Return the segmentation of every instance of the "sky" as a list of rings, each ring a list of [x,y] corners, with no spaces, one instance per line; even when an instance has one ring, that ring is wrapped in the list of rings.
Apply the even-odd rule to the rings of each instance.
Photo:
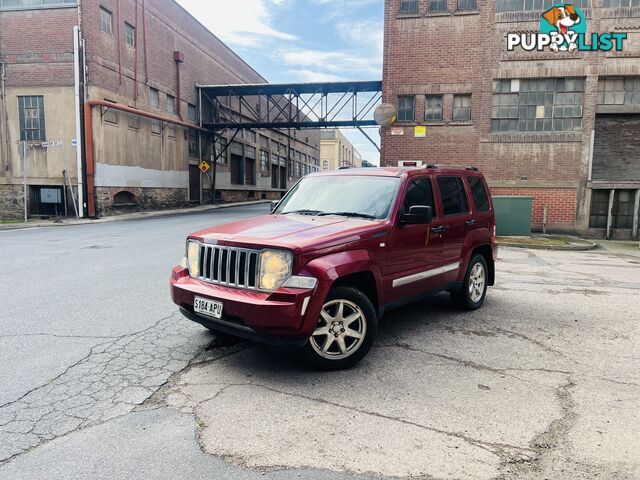
[[[383,22],[383,0],[177,0],[185,8],[271,83],[361,80],[380,80],[382,76]],[[365,159],[374,163],[379,163],[379,152],[358,130],[344,129],[345,134],[360,152]],[[367,133],[379,144],[378,129],[368,129]]]

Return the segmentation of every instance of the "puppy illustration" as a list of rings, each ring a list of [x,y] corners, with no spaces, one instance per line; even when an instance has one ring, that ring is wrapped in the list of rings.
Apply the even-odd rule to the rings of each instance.
[[[543,18],[556,28],[559,34],[563,35],[568,34],[575,34],[570,28],[581,22],[580,16],[576,12],[574,4],[565,4],[560,6],[555,6],[548,10],[543,14]],[[557,43],[551,43],[551,49],[556,52],[559,50],[568,50],[570,53],[578,47],[573,42],[568,47],[564,44],[559,47]]]

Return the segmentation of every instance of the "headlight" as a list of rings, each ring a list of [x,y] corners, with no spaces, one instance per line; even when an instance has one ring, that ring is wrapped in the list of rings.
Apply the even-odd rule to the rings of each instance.
[[[266,250],[261,253],[260,258],[260,264],[259,287],[262,290],[273,291],[280,287],[289,277],[291,273],[293,260],[292,254],[286,251]]]
[[[187,241],[187,261],[189,272],[192,277],[200,277],[199,264],[200,266],[199,257],[199,253],[200,247],[197,241]]]

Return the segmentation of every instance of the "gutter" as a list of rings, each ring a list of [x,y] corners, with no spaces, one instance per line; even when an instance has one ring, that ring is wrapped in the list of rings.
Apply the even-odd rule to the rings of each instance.
[[[86,173],[87,193],[88,216],[92,218],[96,218],[95,192],[95,164],[93,154],[93,136],[92,107],[97,106],[104,107],[129,113],[171,124],[198,130],[202,132],[213,133],[206,129],[195,124],[189,123],[169,117],[155,114],[125,105],[98,99],[90,99],[85,102],[84,111],[85,145]]]

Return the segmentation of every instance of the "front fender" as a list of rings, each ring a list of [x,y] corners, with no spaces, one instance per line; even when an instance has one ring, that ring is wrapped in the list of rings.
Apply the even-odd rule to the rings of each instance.
[[[382,277],[379,265],[373,260],[369,251],[365,249],[361,249],[336,253],[313,259],[303,269],[299,274],[314,277],[318,280],[318,284],[311,298],[304,320],[302,328],[302,335],[309,337],[315,328],[324,301],[336,280],[347,275],[364,272],[371,272],[375,281],[378,303],[383,301]],[[380,305],[375,305],[376,309],[380,309]]]

